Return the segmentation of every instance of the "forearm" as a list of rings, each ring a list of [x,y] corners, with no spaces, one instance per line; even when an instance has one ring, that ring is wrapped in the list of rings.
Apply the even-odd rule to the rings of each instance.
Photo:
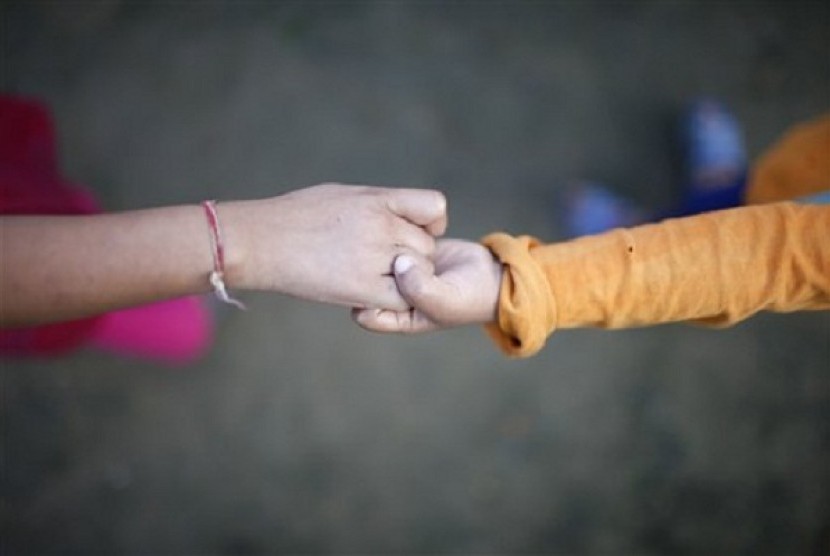
[[[830,208],[783,203],[712,213],[614,232],[561,247],[539,248],[534,255],[545,268],[558,304],[559,327],[597,326],[617,328],[689,320],[715,325],[729,325],[762,310],[785,312],[815,308],[827,308],[830,301]]]
[[[210,239],[203,209],[197,205],[90,216],[32,216],[0,218],[0,326],[20,326],[78,318],[132,305],[206,291],[210,289],[207,277],[213,266]]]
[[[325,184],[262,200],[223,202],[216,207],[223,240],[225,284],[228,288],[277,292],[311,300],[348,306],[400,310],[409,308],[398,291],[390,271],[395,256],[408,252],[430,256],[436,246],[433,234],[440,235],[446,226],[446,205],[443,196],[436,191]],[[194,205],[104,215],[60,217],[46,216],[0,217],[0,326],[21,326],[78,318],[141,303],[209,291],[209,276],[214,267],[210,228],[204,207]]]
[[[502,346],[516,355],[530,355],[554,329],[589,326],[619,328],[688,320],[715,325],[731,324],[761,310],[790,311],[830,307],[830,207],[783,203],[717,212],[583,238],[559,244],[541,245],[530,239],[497,235],[486,240],[500,258],[510,263],[502,291],[498,327],[491,327],[491,333],[503,335]],[[516,338],[517,346],[509,344],[510,335]]]

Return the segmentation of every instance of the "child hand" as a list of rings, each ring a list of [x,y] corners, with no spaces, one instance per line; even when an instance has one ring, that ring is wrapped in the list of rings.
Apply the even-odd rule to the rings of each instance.
[[[502,273],[501,265],[486,248],[475,242],[448,239],[438,241],[432,263],[424,257],[408,254],[398,256],[394,264],[394,275],[400,295],[413,307],[408,311],[397,311],[370,309],[355,309],[352,313],[353,318],[361,327],[372,331],[390,333],[418,333],[467,324],[482,324],[495,321]]]

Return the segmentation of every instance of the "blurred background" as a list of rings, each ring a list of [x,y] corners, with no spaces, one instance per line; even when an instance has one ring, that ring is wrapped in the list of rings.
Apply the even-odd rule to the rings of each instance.
[[[2,553],[262,554],[287,552],[380,553],[828,554],[830,539],[830,314],[762,315],[729,330],[715,331],[680,325],[622,332],[558,331],[539,356],[509,361],[475,328],[413,338],[373,336],[352,325],[346,311],[278,296],[248,294],[249,312],[221,311],[218,341],[202,362],[179,369],[86,351],[61,359],[0,362],[2,425]],[[450,199],[450,235],[475,239],[495,229],[560,239],[561,192],[580,179],[598,180],[653,211],[680,199],[681,170],[676,145],[677,119],[686,103],[705,94],[725,100],[742,121],[753,157],[791,124],[826,111],[830,100],[830,4],[822,2],[162,2],[64,2],[0,2],[2,90],[41,98],[54,109],[65,175],[92,188],[108,210],[268,196],[325,181],[441,188]]]

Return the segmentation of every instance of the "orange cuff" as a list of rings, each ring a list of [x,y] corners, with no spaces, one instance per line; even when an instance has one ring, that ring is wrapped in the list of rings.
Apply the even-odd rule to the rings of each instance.
[[[556,302],[551,292],[547,278],[543,270],[530,255],[530,249],[541,244],[537,239],[527,236],[514,237],[503,233],[494,233],[483,238],[482,244],[490,249],[503,264],[504,272],[501,286],[498,316],[498,321],[484,326],[488,334],[507,355],[518,357],[525,357],[535,354],[543,347],[547,338],[556,329],[557,317]]]

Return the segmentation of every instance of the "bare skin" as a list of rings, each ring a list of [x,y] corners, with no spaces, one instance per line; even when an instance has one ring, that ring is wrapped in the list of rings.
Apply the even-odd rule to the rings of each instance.
[[[432,190],[394,189],[324,184],[265,200],[219,203],[217,207],[225,241],[227,285],[229,289],[270,291],[317,301],[355,307],[369,307],[400,311],[410,307],[397,291],[391,268],[395,257],[406,252],[429,258],[435,247],[435,237],[446,229],[446,202],[442,194]],[[203,207],[192,205],[90,216],[0,216],[0,326],[25,326],[84,317],[142,303],[211,291],[207,277],[213,266],[210,238]]]
[[[410,254],[401,255],[395,261],[394,272],[398,290],[413,309],[402,311],[383,309],[354,309],[352,315],[354,320],[363,328],[376,332],[410,334],[432,331],[457,326],[488,323],[496,320],[502,273],[502,265],[486,248],[477,243],[461,240],[447,239],[438,241],[432,262],[421,256]]]

